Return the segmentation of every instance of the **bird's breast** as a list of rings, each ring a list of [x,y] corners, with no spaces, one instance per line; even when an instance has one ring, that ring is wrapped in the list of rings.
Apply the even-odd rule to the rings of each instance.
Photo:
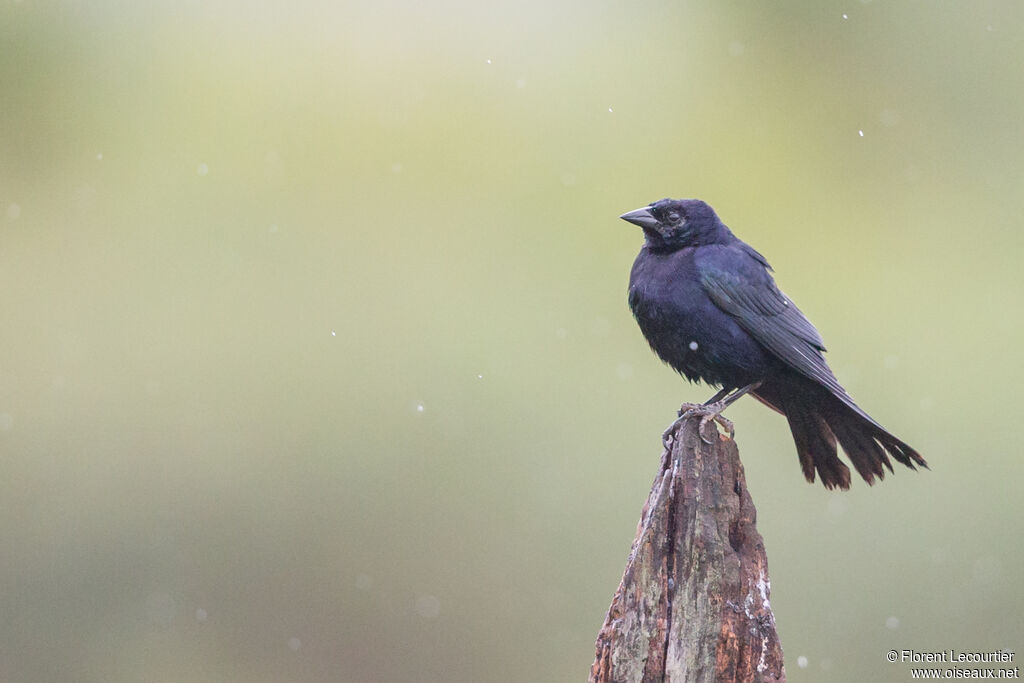
[[[693,249],[684,249],[667,255],[640,251],[631,274],[628,299],[630,307],[648,343],[660,358],[689,380],[724,386],[741,386],[761,373],[765,360],[763,351],[739,326],[731,317],[715,305],[704,289],[694,263]]]
[[[681,250],[668,255],[641,252],[632,271],[629,290],[629,305],[647,341],[658,356],[691,381],[703,380],[713,384],[718,382],[708,362],[708,353],[711,349],[707,333],[707,311],[703,310],[710,302],[704,293],[694,271],[691,250]]]

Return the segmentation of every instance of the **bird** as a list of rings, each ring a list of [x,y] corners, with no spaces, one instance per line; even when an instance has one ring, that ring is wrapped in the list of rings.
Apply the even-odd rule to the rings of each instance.
[[[699,433],[711,419],[719,423],[733,436],[733,426],[720,413],[747,393],[787,418],[805,479],[812,484],[817,476],[827,489],[849,489],[851,480],[850,468],[838,457],[837,441],[858,473],[870,485],[894,470],[890,458],[912,469],[929,466],[916,450],[884,428],[856,404],[826,364],[824,342],[818,331],[787,295],[778,289],[767,259],[732,233],[709,204],[699,199],[663,199],[622,215],[622,219],[643,229],[644,243],[631,269],[627,301],[640,328],[655,354],[690,382],[703,382],[721,390],[703,404],[685,404],[662,438],[668,448],[678,426],[688,417],[701,416]]]

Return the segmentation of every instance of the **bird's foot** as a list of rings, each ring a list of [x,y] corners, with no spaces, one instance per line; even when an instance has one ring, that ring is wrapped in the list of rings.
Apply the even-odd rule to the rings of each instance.
[[[682,405],[678,413],[679,417],[673,422],[663,434],[662,438],[664,447],[668,448],[679,426],[689,418],[697,416],[701,417],[698,429],[701,439],[706,443],[711,444],[715,441],[704,436],[704,430],[707,424],[712,421],[718,423],[727,431],[729,438],[733,439],[735,431],[734,424],[720,413],[730,404],[723,400],[706,404],[693,404],[687,403]]]
[[[677,412],[677,419],[673,421],[663,433],[662,438],[663,446],[668,450],[678,428],[687,418],[690,410],[700,407],[700,404],[684,403]]]
[[[726,431],[730,440],[734,438],[735,431],[734,424],[720,413],[730,404],[724,401],[719,401],[714,403],[702,405],[692,413],[701,415],[699,430],[702,440],[709,444],[714,442],[704,437],[704,427],[710,422],[715,422],[722,426]],[[718,436],[717,427],[715,432]]]

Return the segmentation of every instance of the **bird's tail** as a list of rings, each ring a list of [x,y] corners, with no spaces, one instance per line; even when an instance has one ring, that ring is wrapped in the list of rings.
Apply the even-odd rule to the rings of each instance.
[[[835,488],[848,489],[850,485],[850,469],[838,458],[836,438],[820,411],[819,406],[801,396],[788,397],[781,407],[788,420],[797,450],[803,473],[808,482],[814,483],[816,470],[825,488]]]
[[[850,485],[850,470],[837,456],[837,440],[861,477],[870,485],[874,483],[875,478],[884,479],[885,470],[894,471],[889,456],[913,470],[917,464],[927,468],[927,464],[916,450],[887,431],[854,404],[824,391],[779,392],[774,395],[765,395],[758,391],[758,398],[786,415],[795,442],[803,472],[807,480],[813,483],[817,474],[826,488],[848,489]]]
[[[917,451],[882,427],[856,406],[851,407],[843,400],[830,396],[830,408],[826,413],[826,420],[848,457],[862,477],[869,485],[874,483],[874,476],[884,480],[884,467],[893,473],[893,469],[889,456],[911,469],[921,466],[927,468],[927,463]]]

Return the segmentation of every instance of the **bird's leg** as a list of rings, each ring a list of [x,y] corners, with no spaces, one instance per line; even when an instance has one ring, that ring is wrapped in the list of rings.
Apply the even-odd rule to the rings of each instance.
[[[704,437],[703,430],[707,423],[713,420],[722,425],[727,431],[731,440],[734,436],[734,427],[733,423],[720,414],[731,404],[744,395],[760,386],[762,382],[756,382],[741,388],[730,394],[730,388],[723,389],[702,405],[684,404],[680,409],[679,418],[673,422],[663,434],[663,444],[668,447],[670,438],[681,423],[693,416],[701,416],[698,432],[706,443],[713,443]]]
[[[663,445],[667,450],[675,432],[682,423],[691,416],[705,410],[707,406],[717,403],[730,393],[731,388],[724,388],[714,396],[703,404],[683,403],[677,412],[677,419],[673,421],[663,433],[662,437]],[[700,426],[702,430],[706,420],[703,418]]]
[[[683,417],[684,414],[694,409],[699,409],[703,407],[717,402],[727,395],[732,390],[728,389],[723,389],[710,399],[702,404],[687,403],[683,403],[677,412],[677,417]]]
[[[760,381],[748,385],[737,390],[731,394],[727,394],[724,398],[721,391],[702,406],[692,411],[691,415],[702,415],[698,430],[702,439],[707,443],[712,443],[703,437],[703,430],[706,424],[712,420],[720,424],[727,430],[730,440],[734,437],[734,424],[720,413],[741,397],[761,385]]]

